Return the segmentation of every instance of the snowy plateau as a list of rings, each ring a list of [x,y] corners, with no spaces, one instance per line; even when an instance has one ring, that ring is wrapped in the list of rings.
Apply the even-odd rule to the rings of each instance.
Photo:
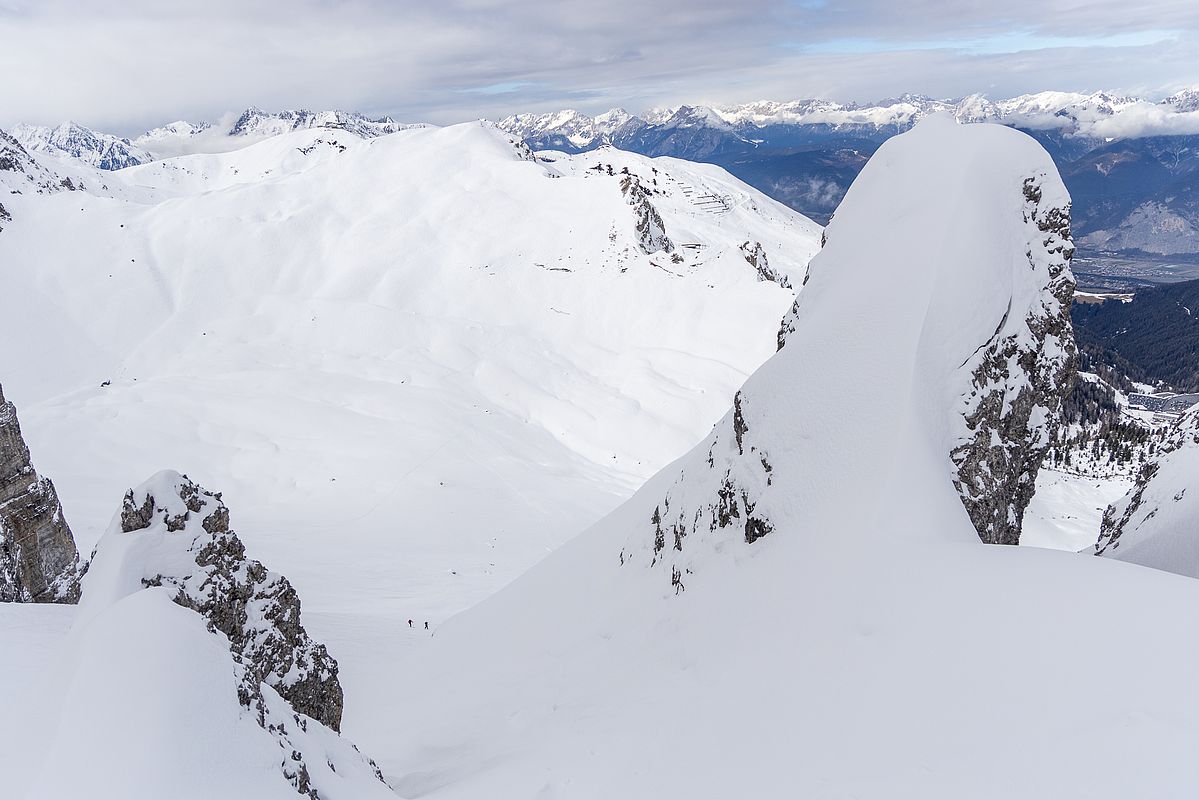
[[[0,134],[0,598],[0,781],[3,798],[435,798],[1183,798],[1197,788],[1189,758],[1199,743],[1198,642],[1187,637],[1199,622],[1195,414],[1182,416],[1141,471],[1102,478],[1041,470],[1075,377],[1069,197],[1050,155],[1024,132],[935,113],[879,145],[825,229],[714,166],[601,146],[581,152],[530,149],[520,134],[483,122],[437,128],[329,114],[250,112],[216,126],[177,124],[99,148],[137,163],[97,163],[70,128]]]

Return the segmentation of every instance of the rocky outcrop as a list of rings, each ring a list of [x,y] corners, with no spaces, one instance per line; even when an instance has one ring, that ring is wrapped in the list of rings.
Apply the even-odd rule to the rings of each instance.
[[[119,515],[97,551],[97,565],[106,546],[126,553],[124,566],[115,571],[106,563],[105,574],[139,573],[141,588],[164,587],[171,592],[174,602],[203,616],[210,631],[226,640],[235,666],[239,701],[280,744],[283,775],[298,792],[315,799],[323,796],[313,777],[327,765],[333,773],[366,769],[384,781],[376,766],[351,747],[350,763],[338,763],[335,756],[322,750],[309,752],[313,724],[339,731],[343,708],[343,693],[338,677],[338,664],[323,645],[310,638],[302,624],[300,599],[288,579],[247,556],[243,543],[230,526],[230,514],[219,493],[211,493],[179,473],[163,472],[125,495]],[[86,584],[87,602],[92,602],[92,584]],[[112,542],[137,535],[142,541]],[[102,586],[95,591],[100,599],[109,591]],[[313,759],[318,759],[322,769],[314,772]]]
[[[651,192],[643,185],[639,176],[628,174],[623,177],[620,184],[622,195],[634,210],[636,239],[642,252],[648,255],[659,252],[673,252],[674,244],[667,235],[662,217],[650,201]]]
[[[1026,253],[1030,269],[1047,268],[1049,279],[1032,314],[1022,319],[1012,319],[1011,306],[991,338],[966,362],[972,373],[972,389],[962,413],[968,430],[949,454],[955,467],[954,483],[982,542],[1018,545],[1025,510],[1035,491],[1035,479],[1050,445],[1050,434],[1059,424],[1062,401],[1071,391],[1076,376],[1077,356],[1070,320],[1070,309],[1075,283],[1069,268],[1074,249],[1071,239],[1069,207],[1043,204],[1041,183],[1047,176],[1039,175],[1024,180],[1024,224],[1029,238]]]
[[[772,468],[768,451],[756,439],[746,420],[748,399],[740,392],[735,396],[733,409],[716,427],[707,444],[706,464],[697,471],[681,473],[654,508],[649,521],[653,543],[649,566],[669,565],[675,593],[685,590],[687,576],[691,571],[683,554],[688,537],[711,534],[721,539],[734,538],[751,545],[775,530],[768,516],[757,511],[759,500],[772,482]],[[622,564],[631,559],[631,551],[622,550],[619,556]]]
[[[754,268],[759,280],[773,282],[784,288],[793,288],[787,276],[772,268],[769,264],[765,249],[761,243],[756,241],[746,241],[738,247],[746,261]]]
[[[1199,412],[1192,410],[1173,424],[1159,443],[1156,457],[1141,468],[1133,486],[1125,496],[1105,510],[1094,551],[1096,555],[1125,560],[1193,577],[1199,577],[1199,486]]]
[[[65,519],[52,481],[38,474],[31,463],[29,449],[23,440],[14,405],[6,401],[0,388],[0,602],[77,602],[79,595],[80,562],[74,539]]]
[[[162,481],[157,489],[130,490],[125,496],[120,516],[121,530],[126,533],[159,527],[165,536],[176,535],[187,539],[186,552],[193,560],[184,574],[158,574],[142,579],[145,586],[167,586],[175,589],[174,601],[203,615],[212,629],[228,637],[235,659],[246,668],[243,705],[261,705],[260,683],[271,686],[298,711],[338,731],[344,698],[337,676],[337,665],[324,646],[313,641],[300,623],[300,600],[286,577],[267,570],[261,563],[246,556],[244,545],[230,526],[229,513],[219,494],[208,492],[184,476],[177,477],[164,497]]]

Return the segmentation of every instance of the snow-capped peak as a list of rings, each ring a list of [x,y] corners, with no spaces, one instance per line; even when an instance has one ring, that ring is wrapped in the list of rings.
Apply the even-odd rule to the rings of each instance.
[[[53,128],[20,124],[13,127],[10,133],[30,151],[44,153],[53,157],[76,160],[100,169],[113,170],[148,162],[152,157],[148,152],[132,143],[129,139],[100,132],[68,120]]]

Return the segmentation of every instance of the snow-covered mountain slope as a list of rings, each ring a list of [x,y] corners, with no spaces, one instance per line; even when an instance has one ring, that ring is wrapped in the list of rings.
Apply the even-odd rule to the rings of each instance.
[[[1063,195],[1049,158],[1032,140],[1007,129],[932,121],[887,143],[853,186],[816,262],[786,346],[751,377],[714,435],[648,482],[628,503],[491,599],[446,624],[392,686],[377,686],[382,702],[406,713],[365,736],[402,794],[440,798],[488,796],[671,797],[817,796],[884,798],[1177,796],[1180,784],[1171,766],[1199,743],[1199,690],[1190,673],[1199,643],[1177,633],[1199,622],[1199,584],[1121,564],[1034,549],[981,545],[952,481],[951,452],[971,385],[967,364],[1012,308],[1052,291],[1049,271],[1027,267],[1023,181],[1043,172],[1045,194]],[[709,476],[728,467],[758,495],[742,506],[770,527],[751,543],[740,527],[709,526],[702,508],[727,502]],[[699,509],[702,526],[657,551],[654,512],[670,497],[670,513]],[[1101,618],[1062,597],[1121,597]],[[1112,673],[1140,675],[1111,692]]]
[[[772,270],[798,286],[820,236],[817,226],[713,168],[608,151],[538,163],[494,127],[478,123],[360,140],[346,131],[306,130],[274,137],[236,152],[172,159],[104,175],[120,184],[119,198],[76,193],[14,196],[14,221],[0,236],[6,291],[0,294],[0,333],[27,346],[0,350],[5,389],[21,406],[25,433],[44,473],[53,476],[82,551],[97,541],[116,498],[143,475],[171,466],[223,491],[244,518],[253,551],[293,580],[320,628],[332,613],[365,609],[382,617],[439,620],[495,590],[565,539],[602,515],[709,428],[747,375],[771,354],[777,321],[794,297],[749,262],[760,244]],[[645,253],[639,220],[658,216],[672,247]]]
[[[55,127],[16,125],[9,132],[30,151],[46,154],[60,159],[69,158],[103,170],[115,170],[151,161],[152,155],[128,139],[97,131],[69,121]]]
[[[1106,509],[1094,550],[1096,554],[1193,577],[1199,577],[1199,433],[1199,411],[1191,411],[1173,425],[1159,446],[1159,456],[1143,467],[1126,495]]]

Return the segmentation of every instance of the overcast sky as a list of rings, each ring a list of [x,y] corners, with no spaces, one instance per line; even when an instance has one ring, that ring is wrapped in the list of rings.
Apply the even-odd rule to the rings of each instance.
[[[531,0],[191,0],[0,0],[0,127],[21,121],[47,124],[67,119],[126,134],[174,119],[206,120],[253,104],[266,108],[342,108],[438,123],[565,107],[594,112],[618,105],[636,112],[658,105],[820,97],[863,101],[914,92],[949,98],[980,91],[994,98],[1044,89],[1080,90],[1113,89],[1155,96],[1199,81],[1199,0],[964,0],[559,0],[550,3]]]

